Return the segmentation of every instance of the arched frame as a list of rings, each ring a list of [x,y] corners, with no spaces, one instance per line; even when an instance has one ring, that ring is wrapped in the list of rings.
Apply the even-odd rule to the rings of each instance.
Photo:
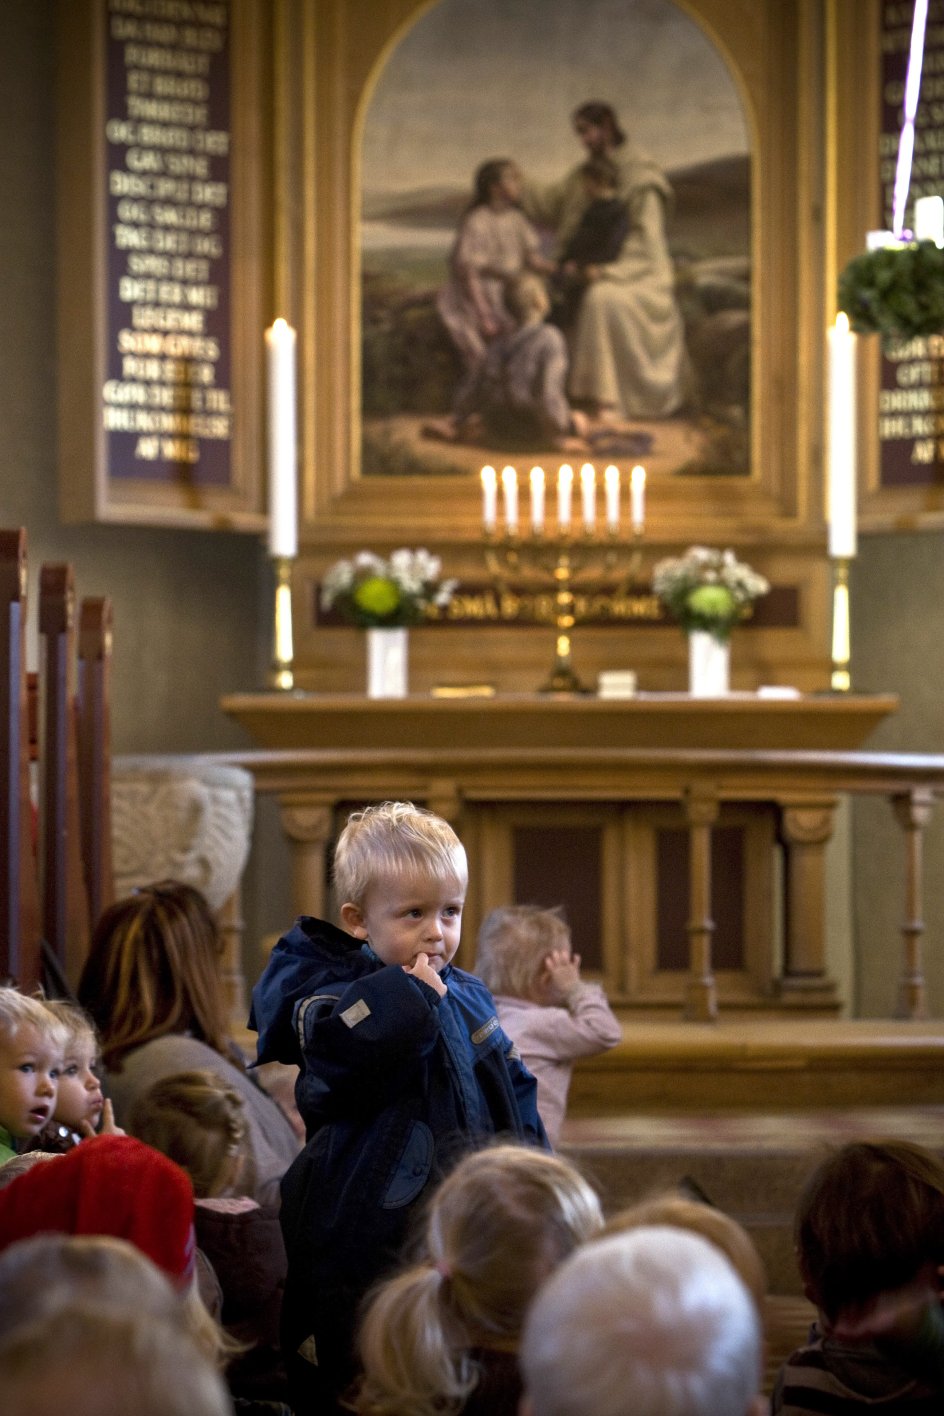
[[[779,680],[820,688],[828,679],[829,584],[824,549],[822,460],[824,343],[838,263],[857,248],[866,225],[873,153],[863,109],[876,45],[875,0],[800,0],[790,5],[752,0],[686,0],[684,7],[719,46],[740,90],[752,139],[752,441],[749,477],[675,477],[661,480],[648,501],[647,538],[654,553],[691,542],[738,545],[776,583],[793,586],[799,608],[796,623],[755,633],[741,652],[743,686]],[[414,477],[362,478],[359,473],[359,147],[363,117],[376,76],[404,32],[428,7],[427,0],[278,0],[274,9],[276,68],[275,305],[299,328],[302,552],[296,582],[297,658],[323,688],[360,686],[343,665],[352,657],[348,631],[314,625],[313,590],[327,563],[354,549],[425,543],[447,554],[450,572],[481,578],[480,493],[473,480]],[[533,680],[530,650],[521,647],[538,632],[494,628],[495,678],[500,686],[525,686]],[[673,687],[678,648],[667,629],[636,636],[645,643],[629,662],[652,662],[653,687]],[[419,688],[437,679],[433,661],[460,630],[438,628],[428,670],[420,652]],[[591,635],[601,666],[627,660],[614,658],[611,630],[593,630]],[[842,192],[856,191],[853,201],[837,200],[838,172],[862,174],[854,189],[843,174]],[[533,662],[546,660],[546,633]]]

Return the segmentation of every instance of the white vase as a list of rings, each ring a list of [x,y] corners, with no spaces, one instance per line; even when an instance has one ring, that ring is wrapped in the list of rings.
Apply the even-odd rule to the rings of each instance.
[[[367,628],[367,697],[372,698],[401,698],[407,696],[408,655],[408,630],[404,627],[380,628]]]
[[[708,631],[694,630],[688,633],[689,659],[689,692],[693,697],[704,698],[722,697],[729,692],[730,676],[730,645],[728,640],[721,641]]]

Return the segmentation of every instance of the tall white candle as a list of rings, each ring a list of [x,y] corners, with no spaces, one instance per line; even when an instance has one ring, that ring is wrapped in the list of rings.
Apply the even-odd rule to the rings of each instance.
[[[558,523],[561,530],[569,529],[571,521],[572,505],[573,469],[569,464],[564,464],[559,467],[558,480]]]
[[[497,515],[497,474],[494,467],[487,465],[481,469],[481,481],[483,493],[483,524],[486,531],[494,531]]]
[[[944,247],[944,200],[939,196],[930,196],[916,199],[914,207],[914,236],[917,241],[928,240],[933,241],[939,248]]]
[[[630,480],[631,523],[634,532],[641,532],[645,522],[645,501],[646,473],[644,467],[640,465],[632,467]]]
[[[585,530],[589,532],[594,529],[595,521],[595,505],[596,477],[595,470],[592,464],[587,463],[582,466],[580,475],[582,498],[582,515]]]
[[[828,332],[828,388],[826,457],[828,548],[831,557],[851,557],[857,553],[856,519],[856,335],[850,330],[848,317],[841,311]]]
[[[279,317],[265,333],[267,353],[269,478],[269,552],[274,557],[294,558],[298,547],[296,388],[296,331]]]
[[[604,472],[604,482],[607,526],[610,531],[617,531],[619,524],[620,475],[618,467],[614,465],[608,465]]]
[[[532,530],[537,534],[543,531],[545,516],[545,474],[543,468],[536,466],[530,470],[530,498]]]
[[[502,484],[504,503],[504,511],[507,533],[512,534],[516,533],[518,522],[518,482],[516,470],[513,466],[505,466],[502,472]]]

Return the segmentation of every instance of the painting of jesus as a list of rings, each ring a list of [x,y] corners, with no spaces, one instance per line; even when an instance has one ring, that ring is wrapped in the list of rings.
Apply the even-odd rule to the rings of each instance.
[[[723,57],[692,16],[669,0],[440,0],[407,30],[378,75],[364,115],[361,169],[361,465],[362,475],[464,475],[486,462],[561,452],[611,461],[644,459],[650,474],[745,475],[749,470],[751,305],[749,144],[740,99]]]

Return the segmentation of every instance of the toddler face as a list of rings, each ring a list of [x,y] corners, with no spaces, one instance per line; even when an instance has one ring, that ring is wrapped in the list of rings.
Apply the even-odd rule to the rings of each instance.
[[[34,1137],[52,1117],[56,1099],[59,1074],[62,1064],[62,1054],[31,1024],[23,1023],[11,1034],[0,1035],[0,1123],[16,1138]]]
[[[433,969],[438,973],[451,961],[459,945],[464,894],[455,881],[433,881],[426,878],[375,885],[370,888],[362,905],[344,904],[341,912],[345,925],[357,938],[366,939],[380,959],[387,964],[411,967],[421,952],[426,954]]]
[[[82,1123],[87,1121],[96,1130],[101,1120],[103,1096],[99,1080],[93,1069],[95,1060],[94,1048],[90,1044],[77,1042],[67,1048],[60,1077],[54,1115],[56,1121],[75,1130],[80,1129]]]

